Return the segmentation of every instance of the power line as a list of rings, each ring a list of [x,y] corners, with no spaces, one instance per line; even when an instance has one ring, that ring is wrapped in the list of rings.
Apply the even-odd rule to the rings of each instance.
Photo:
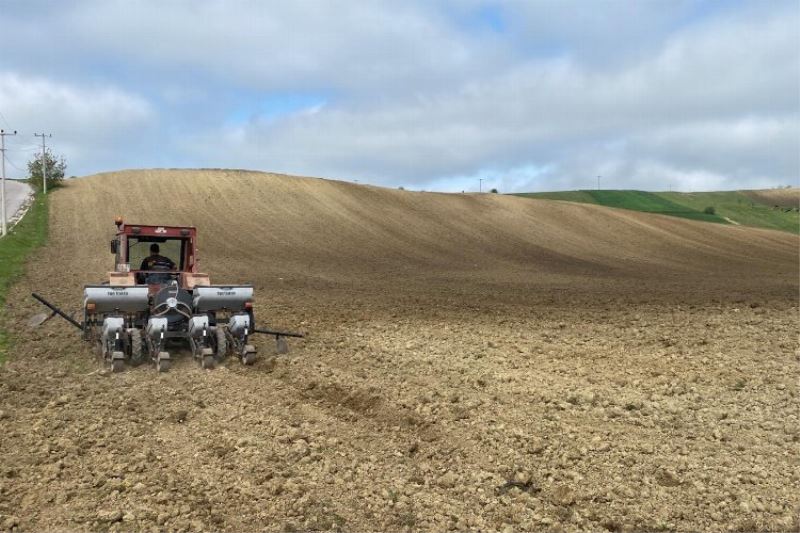
[[[6,149],[10,151],[25,152],[33,152],[37,151],[37,153],[40,149],[40,147],[38,146],[10,146],[6,148]]]
[[[6,160],[12,167],[21,172],[24,172],[24,170],[15,164],[11,158],[7,155],[6,156]]]

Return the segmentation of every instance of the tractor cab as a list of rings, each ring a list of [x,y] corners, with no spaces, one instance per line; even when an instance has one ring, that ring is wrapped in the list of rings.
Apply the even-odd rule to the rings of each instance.
[[[180,288],[191,289],[198,285],[209,286],[209,280],[206,274],[197,273],[196,248],[196,228],[190,227],[140,225],[125,224],[120,216],[115,221],[117,232],[111,243],[111,252],[115,254],[115,271],[109,273],[109,284],[122,286],[147,285],[154,291],[163,286],[177,283]],[[157,249],[158,261],[152,261],[154,253],[151,249]]]

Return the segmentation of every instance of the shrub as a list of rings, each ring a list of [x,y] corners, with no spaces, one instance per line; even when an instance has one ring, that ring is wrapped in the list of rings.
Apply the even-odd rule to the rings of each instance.
[[[44,161],[44,167],[47,171],[47,186],[49,190],[60,185],[64,178],[67,165],[63,157],[58,158],[47,148],[44,153],[44,158],[41,154],[37,154],[27,163],[29,175],[28,183],[35,189],[40,189],[42,185],[43,171],[43,159]]]
[[[494,188],[492,188],[490,192],[493,193],[497,194],[498,193],[498,189]]]
[[[704,209],[704,213],[710,215],[715,215],[716,211],[715,212],[715,207],[711,206],[709,206]]]

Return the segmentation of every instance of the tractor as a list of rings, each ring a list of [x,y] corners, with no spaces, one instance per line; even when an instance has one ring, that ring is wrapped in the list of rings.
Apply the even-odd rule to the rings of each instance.
[[[83,319],[80,323],[34,292],[33,297],[51,309],[52,313],[39,315],[31,320],[37,325],[58,314],[83,331],[83,339],[93,344],[114,373],[122,371],[126,364],[137,365],[147,360],[152,361],[159,372],[168,371],[172,360],[167,345],[186,344],[202,368],[212,368],[227,355],[235,355],[244,365],[251,365],[256,359],[256,349],[248,340],[256,332],[276,337],[279,354],[288,350],[284,337],[305,337],[301,334],[256,328],[253,310],[254,291],[252,285],[212,285],[208,274],[198,272],[196,227],[186,226],[163,226],[126,224],[120,216],[115,219],[116,235],[110,243],[110,251],[115,255],[115,270],[108,273],[108,282],[85,286],[83,297]]]

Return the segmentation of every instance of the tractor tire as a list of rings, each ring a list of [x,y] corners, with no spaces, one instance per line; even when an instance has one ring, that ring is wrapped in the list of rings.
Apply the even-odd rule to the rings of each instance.
[[[141,330],[133,328],[129,329],[130,343],[130,360],[132,365],[136,366],[142,363],[143,357],[143,343]]]
[[[216,356],[218,360],[221,360],[227,356],[228,350],[228,343],[225,329],[221,326],[217,326],[215,331],[216,337]]]

